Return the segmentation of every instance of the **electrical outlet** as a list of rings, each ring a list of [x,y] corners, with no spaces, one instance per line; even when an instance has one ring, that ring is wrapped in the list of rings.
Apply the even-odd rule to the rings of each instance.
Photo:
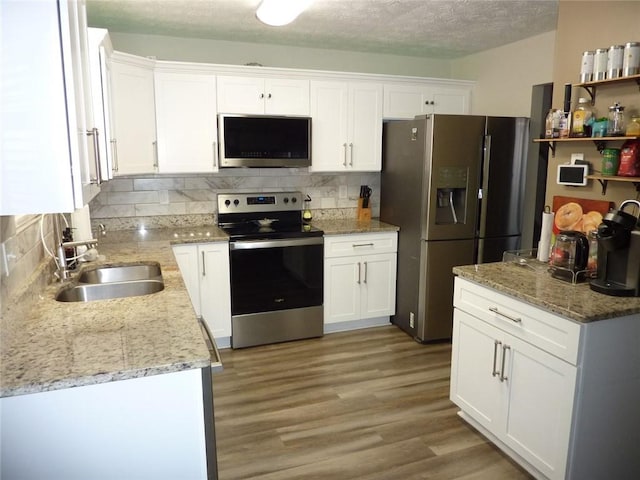
[[[414,328],[414,313],[412,312],[410,312],[409,318],[409,322],[410,328]]]

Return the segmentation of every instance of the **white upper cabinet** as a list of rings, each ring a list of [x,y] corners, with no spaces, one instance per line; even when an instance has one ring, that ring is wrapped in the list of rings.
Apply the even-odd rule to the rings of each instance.
[[[216,107],[216,77],[211,74],[155,70],[155,99],[156,111],[158,167],[159,173],[176,173],[213,172],[218,170]]]
[[[331,81],[311,81],[312,150],[312,170],[317,172],[326,171],[381,171],[382,124],[382,111],[383,89],[381,84]]]
[[[93,115],[95,124],[99,131],[98,144],[100,163],[100,176],[102,180],[107,180],[113,177],[114,154],[112,124],[113,126],[112,114],[111,57],[113,49],[107,29],[89,28],[88,33]]]
[[[471,86],[462,85],[458,86],[454,85],[448,86],[421,84],[384,84],[384,118],[395,119],[412,119],[417,115],[437,113],[444,114],[466,114],[470,113]]]
[[[2,50],[0,117],[1,170],[0,175],[0,214],[5,215],[70,212],[85,205],[99,192],[95,152],[96,131],[92,120],[85,5],[84,1],[61,1],[57,2],[3,2],[0,6],[0,42]]]
[[[157,161],[154,88],[154,61],[145,58],[114,52],[111,66],[113,94],[113,139],[114,157],[113,174],[118,175],[156,173],[158,165]]]
[[[309,81],[304,79],[282,78],[263,78],[236,76],[218,76],[217,83],[217,90],[218,112],[223,113],[252,114],[292,115],[309,116]]]

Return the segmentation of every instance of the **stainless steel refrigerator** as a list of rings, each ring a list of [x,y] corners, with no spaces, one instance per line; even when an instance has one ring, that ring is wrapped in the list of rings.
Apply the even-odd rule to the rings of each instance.
[[[381,181],[380,220],[400,226],[398,245],[398,272],[396,312],[392,322],[421,342],[450,338],[452,329],[453,266],[496,261],[500,261],[504,251],[520,248],[527,151],[529,132],[527,118],[493,117],[462,115],[428,115],[405,121],[385,122],[383,138],[383,166]]]

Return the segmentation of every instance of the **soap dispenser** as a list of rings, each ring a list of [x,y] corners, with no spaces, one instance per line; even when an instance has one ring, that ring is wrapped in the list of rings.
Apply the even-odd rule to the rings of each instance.
[[[312,214],[310,208],[311,197],[307,194],[304,203],[304,208],[302,216],[303,222],[307,223],[311,222],[312,218]]]

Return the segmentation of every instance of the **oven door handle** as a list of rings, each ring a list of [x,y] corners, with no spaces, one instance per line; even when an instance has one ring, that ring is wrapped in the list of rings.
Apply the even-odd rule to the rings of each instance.
[[[230,250],[265,249],[270,248],[291,247],[313,245],[323,245],[323,237],[311,237],[313,238],[295,239],[260,240],[232,241],[229,244]]]

